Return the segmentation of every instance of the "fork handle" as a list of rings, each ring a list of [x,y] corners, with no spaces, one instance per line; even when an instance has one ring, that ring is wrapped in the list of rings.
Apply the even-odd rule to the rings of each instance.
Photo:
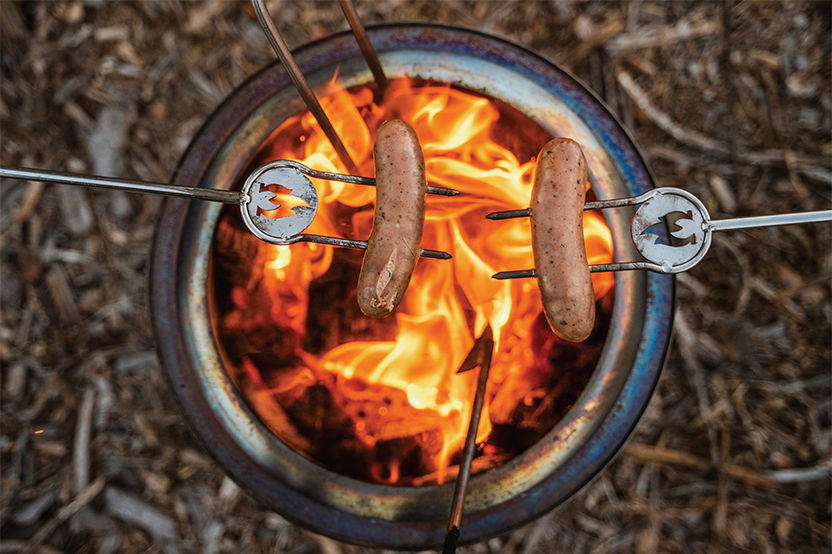
[[[706,221],[704,224],[705,228],[715,231],[753,228],[762,227],[796,224],[832,221],[832,210],[823,210],[807,212],[736,218]]]
[[[189,187],[161,183],[105,177],[27,168],[7,167],[0,167],[0,176],[12,179],[27,180],[61,184],[77,185],[98,188],[111,189],[151,194],[157,194],[241,205],[245,197],[240,191],[231,191],[207,188]]]

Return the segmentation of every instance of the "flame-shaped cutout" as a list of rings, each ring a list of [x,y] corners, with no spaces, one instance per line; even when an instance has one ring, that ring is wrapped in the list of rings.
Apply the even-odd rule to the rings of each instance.
[[[693,212],[689,210],[685,212],[675,211],[668,214],[662,218],[664,221],[652,225],[647,228],[640,234],[644,235],[656,236],[656,244],[671,246],[682,246],[690,244],[697,244],[697,225],[693,218]],[[672,243],[661,235],[661,231],[664,227],[666,221],[669,227],[671,235],[677,240]]]
[[[684,213],[674,212],[667,216],[668,221],[671,222],[671,235],[675,238],[681,241],[678,245],[697,244],[697,231],[701,229],[701,223],[698,227],[694,220],[692,211],[688,211]],[[673,216],[680,215],[675,220]]]
[[[271,206],[264,206],[265,201],[258,204],[257,211],[257,215],[264,215],[269,218],[276,219],[287,217],[293,217],[298,215],[293,209],[297,207],[311,207],[306,201],[292,194],[293,190],[278,184],[268,184],[259,184],[261,192],[268,191],[274,193],[268,201],[276,207],[273,209],[265,209]]]

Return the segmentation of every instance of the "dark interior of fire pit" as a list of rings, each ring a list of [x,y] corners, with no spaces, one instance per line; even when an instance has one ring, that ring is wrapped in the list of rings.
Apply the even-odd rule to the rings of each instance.
[[[338,473],[366,481],[398,485],[418,485],[453,480],[461,452],[452,453],[447,473],[438,475],[429,458],[435,455],[437,436],[409,420],[413,410],[403,390],[317,371],[311,377],[304,358],[323,354],[346,341],[395,340],[396,325],[390,319],[374,320],[362,315],[356,301],[355,290],[364,251],[334,247],[330,269],[310,283],[306,326],[301,332],[275,323],[269,312],[280,308],[281,299],[273,297],[263,285],[264,250],[270,247],[246,231],[236,206],[225,207],[214,237],[212,264],[214,324],[228,372],[253,410],[278,437],[306,457]],[[541,312],[529,327],[536,363],[526,371],[534,390],[517,398],[508,418],[494,422],[490,436],[478,449],[474,473],[500,465],[534,444],[563,417],[584,389],[597,363],[607,334],[613,296],[611,292],[598,299],[596,329],[588,340],[577,345],[560,340],[551,332]],[[531,159],[551,135],[508,104],[491,99],[501,115],[492,133],[494,140],[512,150],[521,161]],[[374,406],[380,401],[388,408],[381,410],[390,425],[412,426],[411,435],[388,437],[383,434],[371,445],[360,439],[357,429],[365,424],[366,413],[378,409],[354,400],[371,387]],[[267,141],[243,174],[273,159]],[[355,211],[373,209],[371,205],[343,212],[345,223]],[[493,401],[498,391],[490,388],[485,402]]]

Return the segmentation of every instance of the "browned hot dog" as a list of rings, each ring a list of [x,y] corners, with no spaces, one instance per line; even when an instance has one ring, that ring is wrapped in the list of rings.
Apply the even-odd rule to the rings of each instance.
[[[377,131],[374,147],[376,182],[376,200],[373,226],[364,258],[359,279],[357,295],[360,309],[366,316],[380,318],[389,315],[400,302],[406,290],[419,255],[424,220],[426,184],[423,154],[415,132],[408,124],[400,120],[391,120],[382,124]]]
[[[545,315],[553,331],[564,340],[578,342],[585,340],[593,329],[595,317],[595,300],[583,236],[583,213],[587,175],[587,164],[579,144],[571,139],[559,138],[550,141],[540,150],[536,166],[531,206],[532,242],[535,265]]]

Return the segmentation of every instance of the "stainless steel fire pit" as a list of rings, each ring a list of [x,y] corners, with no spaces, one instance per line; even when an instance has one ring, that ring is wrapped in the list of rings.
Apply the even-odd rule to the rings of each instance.
[[[222,208],[217,204],[167,199],[156,231],[151,272],[151,303],[158,350],[183,409],[207,449],[242,486],[268,506],[301,525],[341,540],[382,547],[431,548],[442,543],[453,486],[392,487],[362,482],[331,472],[299,455],[271,433],[248,408],[228,376],[212,322],[214,309],[209,288],[212,237]],[[647,403],[664,361],[673,318],[673,276],[628,271],[617,275],[612,321],[601,358],[587,388],[567,415],[534,446],[504,465],[472,478],[466,501],[461,540],[468,542],[503,532],[541,515],[570,496],[602,469],[624,442]],[[650,175],[628,135],[593,95],[563,71],[526,50],[486,35],[439,26],[392,25],[369,29],[387,75],[447,82],[497,98],[526,114],[553,135],[573,137],[583,145],[589,163],[594,191],[600,199],[636,195],[654,187]],[[274,65],[260,72],[235,91],[204,125],[182,159],[173,182],[182,185],[227,189],[237,182],[260,145],[283,120],[304,108],[280,66]],[[298,62],[313,87],[324,89],[337,67],[344,87],[368,83],[372,78],[351,35],[342,34],[305,46],[296,52]],[[616,260],[637,259],[629,234],[631,212],[617,210],[605,214],[613,235]]]

